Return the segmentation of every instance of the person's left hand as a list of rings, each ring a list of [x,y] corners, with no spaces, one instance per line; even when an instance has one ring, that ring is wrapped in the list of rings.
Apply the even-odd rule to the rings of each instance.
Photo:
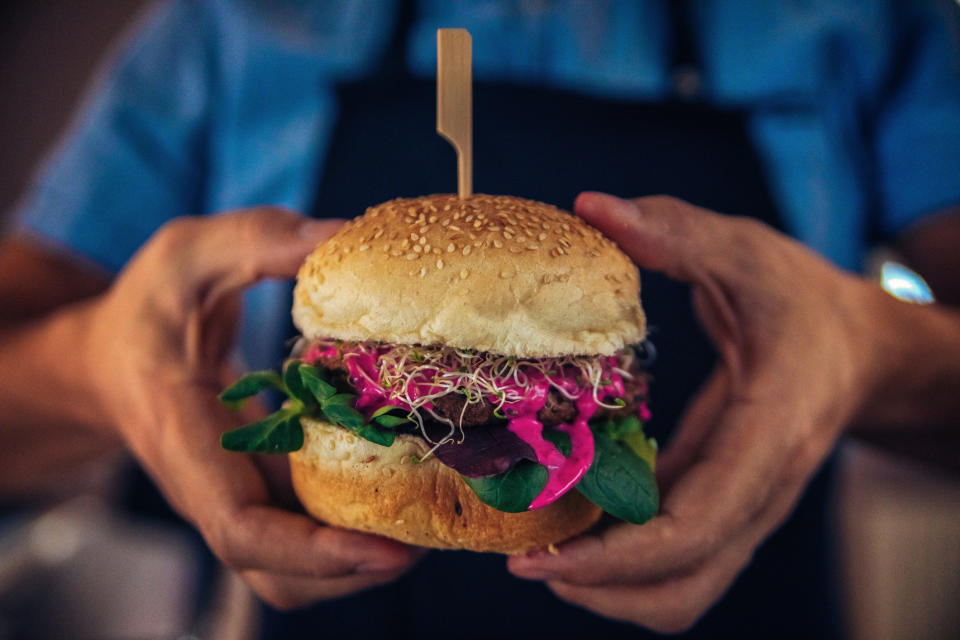
[[[557,556],[542,552],[509,558],[509,569],[519,577],[544,581],[561,598],[609,617],[633,622],[663,632],[676,632],[689,628],[720,598],[763,540],[787,518],[811,476],[827,456],[848,420],[866,399],[875,363],[865,336],[869,336],[869,301],[875,299],[879,289],[837,270],[799,244],[755,221],[718,215],[670,198],[642,198],[631,202],[599,194],[583,194],[576,203],[575,211],[610,237],[641,266],[692,284],[696,312],[721,355],[721,364],[692,403],[656,468],[663,498],[661,513],[645,525],[619,524],[561,545]]]

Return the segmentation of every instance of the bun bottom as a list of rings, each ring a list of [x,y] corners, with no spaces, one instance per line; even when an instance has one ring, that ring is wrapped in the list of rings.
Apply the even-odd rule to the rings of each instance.
[[[422,458],[430,449],[425,440],[409,435],[399,435],[392,447],[384,447],[355,436],[344,429],[319,420],[303,418],[304,447],[290,455],[293,486],[306,511],[314,517],[330,525],[367,532],[426,547],[516,554],[562,541],[584,531],[599,519],[602,511],[574,490],[548,507],[521,513],[501,512],[479,501],[457,472],[433,458],[414,464],[412,457]]]

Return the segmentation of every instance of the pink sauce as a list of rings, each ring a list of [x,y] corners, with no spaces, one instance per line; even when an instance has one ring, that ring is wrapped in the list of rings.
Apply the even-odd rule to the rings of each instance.
[[[526,372],[528,383],[523,386],[511,381],[502,386],[511,391],[511,396],[521,398],[517,401],[504,403],[503,408],[509,419],[507,428],[534,449],[537,459],[548,471],[548,481],[541,493],[530,503],[529,510],[537,509],[551,504],[575,486],[591,465],[594,455],[594,443],[588,422],[598,409],[592,386],[576,382],[577,372],[565,367],[549,378],[535,368]],[[381,407],[390,405],[409,411],[410,405],[381,386],[376,365],[377,357],[381,352],[333,345],[318,344],[311,347],[302,358],[310,363],[321,357],[337,357],[340,349],[344,349],[344,359],[351,381],[358,393],[356,408],[370,415]],[[565,456],[550,442],[543,437],[543,426],[536,415],[545,405],[551,386],[559,387],[575,400],[578,413],[572,424],[563,424],[555,427],[569,434],[571,442],[570,456]],[[623,378],[612,369],[616,366],[616,357],[610,357],[603,372],[603,379],[609,383],[598,388],[597,398],[602,401],[607,398],[622,398],[625,394]],[[424,379],[411,379],[407,383],[407,396],[413,399],[434,393],[438,389]],[[645,403],[638,408],[637,416],[644,421],[649,419],[650,413]],[[426,403],[425,408],[432,409],[432,403]],[[491,396],[491,401],[496,403],[498,399]]]

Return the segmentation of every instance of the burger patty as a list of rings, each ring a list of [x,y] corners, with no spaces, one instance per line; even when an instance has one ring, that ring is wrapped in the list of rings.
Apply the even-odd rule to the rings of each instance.
[[[456,392],[452,392],[432,400],[435,413],[464,427],[470,427],[505,422],[493,414],[497,405],[485,399],[468,403],[465,395]],[[648,386],[648,374],[638,371],[633,373],[633,378],[623,378],[625,390],[624,407],[615,409],[600,408],[595,416],[602,417],[635,413],[640,404],[647,400]],[[544,406],[537,414],[538,420],[546,426],[553,426],[570,423],[577,417],[577,409],[574,401],[567,398],[555,389],[551,388]],[[347,368],[340,358],[320,357],[316,363],[326,369],[347,374]]]

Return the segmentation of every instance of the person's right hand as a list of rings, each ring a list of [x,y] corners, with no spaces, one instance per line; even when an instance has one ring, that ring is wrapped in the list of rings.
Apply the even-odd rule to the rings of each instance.
[[[251,456],[221,450],[219,434],[240,425],[241,419],[221,406],[216,397],[224,383],[225,361],[232,345],[241,290],[265,277],[292,278],[306,254],[340,227],[340,221],[312,221],[278,208],[262,208],[207,218],[180,218],[162,227],[134,257],[107,293],[91,306],[87,343],[78,347],[78,375],[88,375],[103,413],[158,485],[173,507],[199,530],[217,557],[240,573],[265,601],[278,608],[291,608],[342,595],[393,580],[412,565],[423,551],[382,538],[323,526],[305,516],[279,507],[262,471]]]

